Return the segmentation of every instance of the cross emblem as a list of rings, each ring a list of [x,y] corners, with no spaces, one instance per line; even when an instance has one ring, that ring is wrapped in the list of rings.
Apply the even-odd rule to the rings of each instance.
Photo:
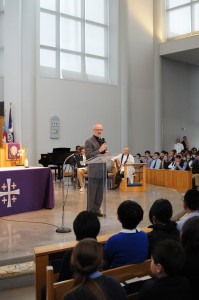
[[[4,188],[4,192],[0,192],[0,197],[4,197],[2,201],[3,201],[5,205],[6,200],[5,196],[7,196],[7,208],[11,207],[11,199],[15,202],[16,198],[17,199],[14,195],[19,195],[20,193],[20,189],[12,190],[11,191],[11,186],[14,188],[16,185],[14,184],[11,185],[11,179],[9,179],[11,178],[7,179],[7,190],[6,192]],[[3,185],[4,187],[6,186],[4,185]],[[12,196],[13,194],[13,198]]]

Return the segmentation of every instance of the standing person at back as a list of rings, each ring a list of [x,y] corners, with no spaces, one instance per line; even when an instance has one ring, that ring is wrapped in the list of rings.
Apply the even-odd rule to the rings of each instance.
[[[148,255],[148,238],[146,233],[142,231],[137,227],[143,218],[143,209],[139,204],[134,201],[130,200],[126,200],[120,204],[117,211],[118,219],[122,224],[123,229],[117,234],[110,237],[105,245],[104,252],[105,250],[105,260],[107,261],[108,267],[112,268],[119,267],[125,265],[141,262],[146,260]]]
[[[180,142],[180,138],[177,138],[176,140],[176,144],[174,144],[174,149],[175,149],[177,154],[181,153],[182,150],[184,150],[184,145]]]
[[[89,164],[88,169],[88,181],[87,208],[89,211],[93,211],[97,216],[102,217],[103,215],[100,210],[101,205],[103,200],[103,194],[105,183],[106,175],[107,177],[106,171],[106,167],[103,163],[100,163],[96,164]],[[85,152],[87,160],[96,156],[100,154],[105,154],[107,149],[106,143],[104,138],[102,138],[103,130],[103,126],[100,124],[95,124],[93,127],[93,136],[87,140],[86,139],[85,146]]]
[[[181,143],[183,144],[184,148],[184,149],[189,150],[189,145],[188,141],[187,136],[183,136],[183,139]]]

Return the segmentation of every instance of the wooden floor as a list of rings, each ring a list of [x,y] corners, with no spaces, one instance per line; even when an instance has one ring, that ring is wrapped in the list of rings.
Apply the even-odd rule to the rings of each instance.
[[[33,250],[35,246],[58,243],[75,239],[73,231],[65,234],[56,232],[56,227],[61,225],[62,205],[62,184],[59,182],[55,182],[55,207],[51,210],[43,210],[0,218],[0,239],[1,243],[0,252],[0,266],[14,263],[25,262],[33,259]],[[148,213],[151,206],[156,199],[163,198],[170,200],[173,206],[173,214],[175,214],[182,210],[182,198],[183,194],[171,189],[152,185],[147,185],[146,192],[124,192],[108,190],[107,192],[106,209],[106,218],[100,218],[101,226],[100,234],[117,233],[121,228],[121,224],[118,222],[116,213],[118,205],[123,201],[129,199],[136,201],[144,208],[144,218],[139,227],[144,227],[149,225]],[[74,188],[70,181],[66,181],[64,185],[65,201],[65,225],[71,228],[74,219],[79,212],[86,209],[86,189],[82,194],[79,190]],[[13,291],[0,291],[0,298],[13,299],[11,295]],[[34,289],[31,287],[27,287],[27,294],[29,295],[28,299],[34,299]],[[15,289],[16,293],[25,292],[25,288]],[[24,299],[21,294],[18,299]],[[32,296],[30,296],[30,291],[32,291]]]

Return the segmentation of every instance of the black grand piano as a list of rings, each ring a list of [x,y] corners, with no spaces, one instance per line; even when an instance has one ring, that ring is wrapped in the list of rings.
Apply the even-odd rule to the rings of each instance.
[[[64,161],[66,164],[70,164],[72,167],[75,166],[75,160],[73,154],[76,152],[74,151],[70,151],[71,148],[53,148],[53,153],[41,154],[41,158],[38,162],[44,166],[45,167],[50,167],[50,168],[55,170],[55,181],[56,179],[56,175],[58,175],[58,180],[59,179],[61,180],[63,177],[63,167]],[[58,174],[57,173],[58,170]]]

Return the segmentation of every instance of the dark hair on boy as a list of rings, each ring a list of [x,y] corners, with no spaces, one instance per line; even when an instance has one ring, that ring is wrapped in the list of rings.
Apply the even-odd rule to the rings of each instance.
[[[162,150],[161,153],[165,154],[169,153],[164,150]]]
[[[143,213],[144,213],[142,208],[137,202],[130,200],[126,200],[119,205],[117,212],[119,219],[122,224],[122,227],[126,229],[132,229],[136,228],[143,218]]]
[[[162,223],[169,223],[173,213],[172,205],[171,204],[168,199],[157,199],[152,205],[149,212],[149,219],[152,224],[154,224],[156,223],[154,219],[154,217],[159,221]]]
[[[145,154],[149,154],[150,156],[151,153],[148,149],[147,151],[146,149]]]
[[[199,191],[196,189],[191,189],[187,191],[184,196],[184,202],[189,209],[194,211],[198,209],[199,209]]]
[[[172,240],[166,240],[159,242],[154,248],[152,252],[152,257],[154,261],[155,264],[160,264],[164,269],[164,270],[168,276],[172,276],[177,275],[179,274],[184,265],[185,260],[185,256],[184,251],[180,243]]]
[[[160,153],[158,152],[154,152],[154,156],[155,154],[159,156],[160,156]]]
[[[190,218],[184,223],[184,224],[182,228],[181,239],[181,243],[184,249],[186,254],[191,255],[197,255],[198,259],[199,257],[199,216],[195,216]]]
[[[73,229],[75,233],[76,237],[76,240],[81,240],[85,238],[91,238],[96,239],[97,235],[99,234],[100,228],[100,223],[97,217],[93,212],[89,211],[83,211],[78,214],[73,223]]]
[[[141,157],[141,154],[139,153],[135,154],[140,157]]]
[[[170,151],[174,153],[174,155],[175,155],[177,151],[174,149]]]

